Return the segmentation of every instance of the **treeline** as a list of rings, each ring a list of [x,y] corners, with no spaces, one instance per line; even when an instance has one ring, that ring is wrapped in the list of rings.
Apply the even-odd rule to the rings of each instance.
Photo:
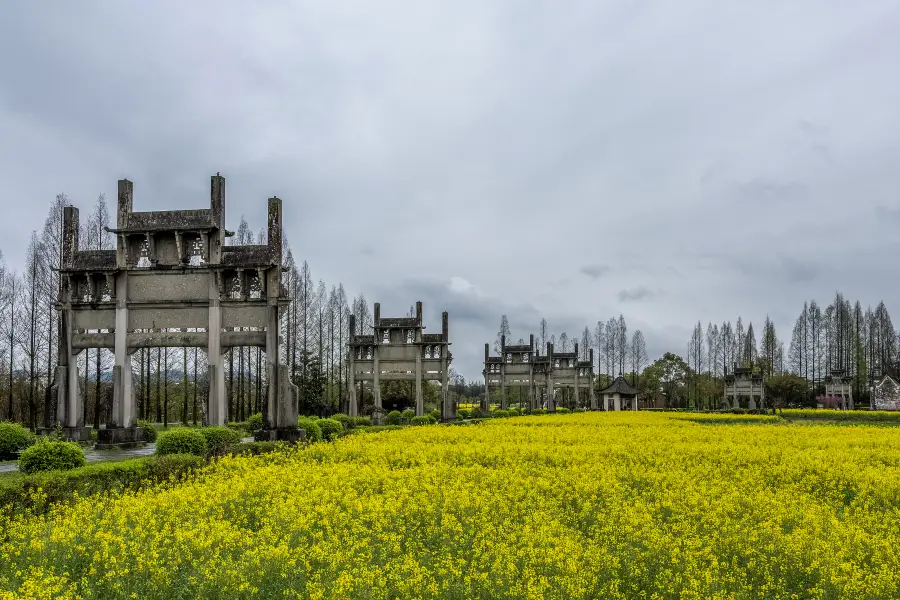
[[[853,395],[857,400],[868,401],[869,391],[875,381],[886,375],[898,376],[898,349],[900,345],[888,311],[882,300],[873,311],[871,306],[864,309],[860,301],[851,302],[839,292],[824,309],[815,299],[805,302],[795,322],[787,352],[784,343],[777,335],[774,324],[767,315],[758,344],[752,322],[745,329],[740,316],[733,326],[729,320],[720,325],[709,323],[704,330],[700,322],[696,323],[683,360],[687,369],[683,384],[690,403],[700,406],[716,405],[722,394],[723,376],[735,366],[751,368],[773,380],[773,391],[792,377],[801,380],[806,389],[807,402],[813,403],[815,396],[824,394],[824,379],[836,369],[853,378]]]
[[[32,231],[22,272],[10,269],[0,255],[0,418],[21,422],[34,428],[54,423],[56,407],[50,401],[50,390],[58,360],[58,314],[54,306],[58,298],[63,206],[72,204],[66,194],[59,194],[51,203],[42,229]],[[282,360],[291,367],[293,381],[301,388],[304,413],[330,414],[340,409],[347,392],[347,368],[344,349],[349,335],[349,317],[351,310],[358,312],[363,327],[371,331],[371,308],[363,294],[349,300],[342,284],[328,286],[323,279],[315,280],[306,261],[296,261],[285,234],[283,284],[294,301],[282,319]],[[138,418],[163,422],[202,422],[208,388],[206,353],[200,348],[143,348],[132,356]],[[259,348],[234,348],[228,355],[225,378],[229,391],[228,420],[243,420],[262,409],[266,391],[264,351]],[[76,359],[81,377],[85,424],[104,424],[111,412],[113,355],[108,349],[83,350]],[[100,194],[86,218],[82,217],[79,248],[101,250],[115,248],[113,236],[105,229],[110,226],[110,211],[105,197]],[[451,393],[462,402],[483,393],[483,383],[468,381],[451,369]],[[243,216],[234,236],[226,239],[229,245],[266,244],[265,229],[255,233]],[[382,393],[389,398],[406,394],[406,390],[385,384]],[[429,388],[428,396],[438,396]]]

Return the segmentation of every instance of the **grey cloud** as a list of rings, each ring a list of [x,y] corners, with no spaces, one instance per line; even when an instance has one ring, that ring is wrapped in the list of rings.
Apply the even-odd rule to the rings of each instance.
[[[650,351],[682,351],[695,320],[762,320],[766,313],[792,316],[809,297],[829,298],[837,287],[867,303],[900,295],[891,273],[896,249],[890,228],[900,221],[894,195],[900,185],[896,73],[900,64],[900,14],[891,0],[874,0],[859,6],[801,0],[788,10],[773,0],[740,5],[698,3],[580,3],[563,12],[550,0],[452,3],[270,3],[254,7],[168,0],[124,6],[98,0],[44,3],[9,0],[0,11],[0,202],[18,218],[0,221],[3,256],[20,271],[31,228],[40,229],[50,201],[61,190],[86,211],[101,191],[113,200],[119,177],[135,181],[135,210],[207,206],[209,176],[219,171],[227,178],[226,221],[232,230],[243,213],[255,232],[265,225],[265,198],[283,198],[286,234],[296,261],[307,261],[315,278],[382,301],[386,311],[405,313],[416,299],[424,300],[430,328],[440,327],[440,310],[449,310],[457,366],[468,377],[478,377],[483,342],[492,342],[502,313],[509,315],[514,337],[526,337],[545,316],[557,336],[621,313],[644,331]],[[447,286],[461,273],[474,289]],[[782,338],[790,332],[791,320],[776,323]],[[766,45],[759,45],[757,31],[767,30]]]
[[[608,265],[596,264],[582,266],[579,272],[587,276],[592,279],[598,279],[602,276],[610,271],[610,267]]]
[[[620,302],[628,302],[644,300],[651,298],[659,294],[643,286],[639,286],[634,288],[621,290],[616,294]]]

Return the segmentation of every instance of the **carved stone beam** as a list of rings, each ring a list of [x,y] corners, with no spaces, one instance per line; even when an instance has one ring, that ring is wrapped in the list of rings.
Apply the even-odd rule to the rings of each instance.
[[[115,277],[113,273],[106,272],[105,276],[110,297],[111,300],[114,301],[116,296],[115,283]]]
[[[245,269],[241,268],[238,268],[235,276],[239,282],[240,288],[240,299],[245,302],[248,298]]]
[[[204,231],[200,233],[201,243],[201,256],[204,262],[209,263],[209,237],[208,232]]]
[[[149,259],[152,266],[157,266],[158,260],[156,250],[155,237],[155,233],[147,232],[146,237],[148,244],[148,249]]]
[[[178,264],[183,265],[186,263],[185,256],[183,240],[182,232],[177,230],[175,232],[176,246],[177,250]]]

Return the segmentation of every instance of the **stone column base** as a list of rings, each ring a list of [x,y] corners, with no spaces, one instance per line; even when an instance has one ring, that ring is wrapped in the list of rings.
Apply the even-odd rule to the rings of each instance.
[[[282,441],[293,444],[304,442],[306,438],[306,431],[299,428],[281,428],[277,429],[266,429],[260,430],[254,433],[254,441]]]
[[[145,444],[144,431],[142,427],[134,427],[130,428],[110,428],[98,430],[98,440],[95,448],[99,450],[108,449],[123,449],[143,446]]]
[[[90,427],[62,427],[61,430],[64,440],[73,442],[90,441],[92,428]],[[37,428],[37,436],[52,436],[56,434],[56,428]]]

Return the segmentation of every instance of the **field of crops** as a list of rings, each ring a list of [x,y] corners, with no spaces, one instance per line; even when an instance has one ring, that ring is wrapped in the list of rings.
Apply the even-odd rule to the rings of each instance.
[[[283,454],[225,460],[193,482],[115,498],[87,498],[42,517],[21,516],[0,525],[0,588],[14,597],[153,598],[485,598],[897,598],[900,581],[900,430],[875,426],[793,425],[768,417],[633,413],[625,412],[519,417],[466,426],[430,426],[355,435]]]

